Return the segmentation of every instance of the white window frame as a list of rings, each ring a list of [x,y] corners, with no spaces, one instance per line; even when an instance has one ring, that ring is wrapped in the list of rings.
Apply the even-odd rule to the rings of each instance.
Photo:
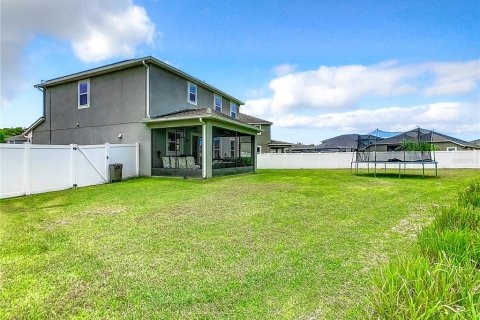
[[[219,159],[222,159],[222,141],[221,137],[215,137],[217,138],[213,138],[212,145],[213,143],[213,159],[218,159],[215,157],[216,145],[215,147],[215,142],[216,140],[219,141],[218,147],[217,151],[218,150]]]
[[[457,147],[448,147],[447,146],[446,151],[457,151]]]
[[[187,102],[196,106],[198,101],[198,88],[197,84],[191,82],[187,82]],[[190,86],[194,86],[195,88],[195,101],[190,100]]]
[[[236,152],[237,147],[236,138],[232,138],[231,140],[230,138],[230,158],[236,158],[237,150]],[[232,147],[232,141],[233,143],[233,150]],[[232,153],[233,151],[233,155],[232,157]]]
[[[220,111],[218,112],[223,112],[223,100],[222,96],[215,94],[214,95],[214,102],[213,100],[214,109],[215,111],[219,111],[215,108],[217,107],[216,102],[216,98],[220,98],[220,103],[219,108],[220,106]]]
[[[84,80],[79,80],[77,83],[77,101],[78,109],[82,109],[89,108],[90,106],[90,79],[82,79]],[[81,105],[80,102],[80,84],[83,84],[81,83],[86,83],[87,85],[87,94],[86,92],[87,98],[87,104],[85,105]],[[82,95],[84,95],[83,93]]]
[[[235,102],[230,101],[230,117],[231,117],[236,119],[238,115],[239,108],[238,104],[234,103]],[[235,105],[236,106],[236,110],[235,115],[234,117],[232,115],[233,111],[232,113],[232,105]]]
[[[262,147],[261,146],[257,146],[257,151],[256,149],[257,154],[261,154],[262,152]]]
[[[258,124],[254,124],[254,126],[260,129],[262,129],[262,126]],[[262,132],[258,132],[257,135],[262,135]]]
[[[166,132],[166,155],[169,156],[175,156],[175,152],[177,147],[177,143],[179,146],[179,151],[177,152],[177,156],[181,156],[179,155],[183,154],[183,144],[181,140],[180,139],[176,139],[179,140],[180,140],[178,144],[176,140],[174,140],[173,139],[173,143],[175,143],[175,151],[170,151],[169,148],[169,144],[172,143],[172,140],[169,140],[169,133],[173,133],[175,137],[177,129],[167,129]]]

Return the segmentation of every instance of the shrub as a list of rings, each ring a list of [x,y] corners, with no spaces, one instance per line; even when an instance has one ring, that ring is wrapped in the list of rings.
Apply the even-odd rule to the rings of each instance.
[[[418,142],[411,140],[404,140],[402,143],[402,149],[406,151],[435,151],[439,150],[438,146],[428,142]]]
[[[458,264],[454,261],[446,257],[442,257],[433,265],[429,259],[421,255],[400,257],[391,262],[373,278],[374,289],[368,301],[373,311],[368,315],[372,318],[389,319],[475,319],[479,316],[477,307],[480,303],[480,273],[472,263]]]
[[[459,205],[464,206],[471,206],[479,208],[480,206],[480,180],[476,180],[471,183],[468,186],[464,191],[460,193],[458,199]]]
[[[476,231],[468,230],[448,230],[440,231],[430,228],[428,228],[419,235],[419,241],[421,252],[433,262],[439,261],[443,255],[458,263],[467,262],[471,262],[478,267],[480,267],[480,236]]]

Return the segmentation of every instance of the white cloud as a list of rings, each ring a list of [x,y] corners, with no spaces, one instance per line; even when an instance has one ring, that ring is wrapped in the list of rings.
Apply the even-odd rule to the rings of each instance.
[[[406,95],[439,96],[464,94],[477,89],[480,78],[479,60],[463,62],[442,62],[411,65],[402,65],[393,61],[385,62],[371,66],[353,65],[334,67],[322,66],[316,70],[292,73],[278,77],[270,81],[269,86],[272,93],[271,97],[259,99],[248,100],[243,110],[248,113],[259,116],[266,115],[285,114],[295,111],[310,109],[323,111],[333,109],[354,108],[363,97],[390,97]]]
[[[295,67],[292,65],[285,63],[286,64],[281,64],[277,66],[272,69],[272,73],[276,76],[281,76],[292,73],[295,71]]]
[[[129,57],[135,54],[136,48],[142,44],[153,44],[156,34],[154,25],[148,16],[144,8],[133,4],[131,0],[108,0],[98,1],[88,0],[80,1],[46,0],[41,2],[31,1],[3,0],[1,14],[1,76],[2,80],[1,91],[2,100],[12,98],[19,90],[24,74],[21,69],[21,61],[24,48],[35,35],[47,35],[70,44],[75,55],[83,62],[95,62],[114,57]]]
[[[434,63],[425,65],[424,69],[431,72],[434,76],[434,84],[424,89],[424,94],[429,96],[436,95],[451,95],[467,93],[472,91],[477,87],[477,83],[480,78],[480,60],[473,60],[475,61],[446,63]]]
[[[276,127],[332,129],[342,132],[355,133],[369,132],[376,128],[389,131],[403,131],[411,129],[417,126],[438,130],[442,132],[473,133],[480,133],[480,101],[472,101],[470,102],[444,102],[408,107],[388,107],[376,109],[360,109],[344,112],[327,113],[315,116],[303,116],[292,114],[270,118]]]

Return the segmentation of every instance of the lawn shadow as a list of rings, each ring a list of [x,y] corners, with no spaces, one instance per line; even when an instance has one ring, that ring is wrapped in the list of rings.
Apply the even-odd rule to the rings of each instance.
[[[376,178],[401,179],[411,179],[416,180],[433,179],[437,179],[441,177],[439,176],[435,176],[435,173],[427,172],[429,173],[426,172],[424,176],[423,176],[421,172],[417,173],[401,173],[400,178],[398,172],[394,173],[395,172],[388,172],[386,173],[377,171],[376,176]],[[365,172],[360,172],[358,173],[352,173],[353,175],[361,177],[375,177],[375,174],[372,172],[369,173]]]

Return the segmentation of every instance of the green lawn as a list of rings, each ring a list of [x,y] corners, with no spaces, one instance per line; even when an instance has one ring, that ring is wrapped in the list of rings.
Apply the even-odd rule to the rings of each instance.
[[[437,206],[452,203],[458,190],[474,177],[480,177],[480,170],[440,170],[440,178],[383,176],[377,177],[352,175],[349,170],[271,170],[257,174],[201,180],[190,180],[167,178],[141,178],[114,184],[96,186],[0,201],[0,318],[250,318],[324,318],[329,319],[356,318],[372,271],[397,254],[413,249],[416,229],[429,222]]]

